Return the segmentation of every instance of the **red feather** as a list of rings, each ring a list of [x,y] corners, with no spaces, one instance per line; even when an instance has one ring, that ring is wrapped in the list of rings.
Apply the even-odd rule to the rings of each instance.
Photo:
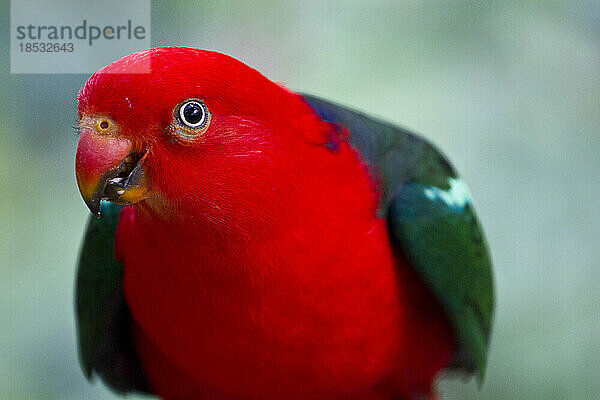
[[[80,93],[79,112],[86,115],[108,115],[119,125],[120,133],[134,141],[137,147],[150,148],[146,164],[152,185],[152,196],[123,210],[116,237],[117,255],[125,267],[125,293],[135,323],[133,329],[139,355],[155,391],[164,398],[327,399],[389,399],[399,395],[408,399],[430,394],[434,378],[451,361],[453,333],[440,306],[402,256],[393,252],[385,221],[375,215],[378,202],[377,177],[372,177],[356,152],[340,137],[338,150],[325,145],[340,131],[319,119],[301,97],[276,84],[240,62],[218,53],[184,48],[160,48],[137,53],[112,63],[92,76]],[[176,140],[165,129],[173,121],[173,108],[187,98],[201,98],[213,115],[207,133],[192,141]],[[150,74],[128,74],[134,64],[150,60]]]

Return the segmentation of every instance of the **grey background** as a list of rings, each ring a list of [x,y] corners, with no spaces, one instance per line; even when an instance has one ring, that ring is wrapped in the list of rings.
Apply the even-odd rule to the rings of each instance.
[[[596,1],[408,1],[342,2],[324,1],[280,2],[254,1],[153,2],[152,10],[151,45],[186,45],[218,50],[238,58],[289,87],[333,99],[413,129],[436,143],[453,161],[470,186],[494,256],[498,305],[487,380],[480,392],[474,382],[465,385],[459,380],[444,380],[439,384],[447,399],[599,399],[600,323],[600,247],[597,243],[600,158],[600,7]],[[99,383],[91,384],[84,379],[77,361],[73,312],[73,283],[77,253],[88,213],[77,191],[73,170],[76,139],[72,127],[76,121],[75,98],[87,75],[9,75],[9,8],[7,0],[0,4],[0,165],[0,399],[109,399],[115,397]]]

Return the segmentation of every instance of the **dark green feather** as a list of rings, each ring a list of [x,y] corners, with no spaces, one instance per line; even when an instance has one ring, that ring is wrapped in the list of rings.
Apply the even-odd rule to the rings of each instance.
[[[77,327],[81,366],[87,378],[91,380],[95,372],[111,389],[121,393],[132,391],[149,392],[149,388],[134,350],[130,330],[131,317],[125,299],[122,285],[123,277],[123,265],[115,258],[114,247],[115,234],[121,206],[110,203],[102,203],[100,219],[90,216],[79,260],[76,287],[76,307]]]
[[[391,237],[435,295],[453,324],[457,345],[453,360],[453,367],[469,373],[475,372],[482,382],[485,372],[494,303],[494,296],[491,264],[486,243],[469,198],[464,196],[466,189],[449,163],[438,150],[424,140],[408,131],[341,106],[312,96],[302,95],[322,119],[349,131],[349,142],[359,153],[381,185],[382,193],[379,210],[380,216],[387,219]]]

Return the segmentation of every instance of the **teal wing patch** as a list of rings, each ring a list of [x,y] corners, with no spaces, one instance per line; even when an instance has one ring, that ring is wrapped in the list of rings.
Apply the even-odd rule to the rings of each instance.
[[[466,188],[460,179],[450,178],[451,188],[445,189],[416,182],[405,183],[399,190],[391,203],[388,216],[388,222],[392,236],[404,252],[412,266],[416,269],[443,306],[454,327],[459,346],[454,356],[453,365],[469,372],[476,371],[480,381],[484,378],[489,341],[493,307],[493,286],[490,261],[484,238],[471,204]]]
[[[406,130],[349,109],[312,96],[303,95],[305,100],[323,120],[341,126],[349,131],[349,142],[359,153],[381,185],[380,216],[387,219],[391,237],[397,248],[404,252],[411,264],[430,288],[446,312],[454,328],[457,344],[453,360],[453,368],[470,373],[476,373],[480,381],[484,379],[494,305],[494,295],[491,263],[483,233],[475,214],[467,187],[440,152],[423,139]]]
[[[90,217],[79,259],[76,286],[76,319],[81,366],[87,378],[92,379],[95,373],[113,390],[120,393],[133,391],[150,393],[149,387],[135,352],[130,332],[131,317],[124,296],[122,284],[123,278],[123,265],[115,258],[114,247],[114,239],[120,213],[122,206],[109,203],[104,203],[101,210],[102,218]]]

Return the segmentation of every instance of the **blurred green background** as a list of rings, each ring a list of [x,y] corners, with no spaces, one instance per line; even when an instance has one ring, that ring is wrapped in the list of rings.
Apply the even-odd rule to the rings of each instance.
[[[445,379],[439,384],[447,399],[600,399],[600,246],[597,242],[600,225],[600,7],[598,1],[380,1],[346,2],[320,1],[277,2],[257,1],[152,2],[151,45],[183,45],[217,50],[241,59],[275,81],[355,107],[410,128],[433,141],[451,158],[470,186],[493,253],[498,301],[487,380],[479,392],[475,382]],[[73,286],[76,258],[88,212],[79,195],[74,178],[76,95],[87,75],[18,75],[9,73],[9,5],[5,0],[0,4],[0,119],[0,399],[111,399],[116,397],[98,382],[91,384],[83,378],[77,359],[73,309]]]

